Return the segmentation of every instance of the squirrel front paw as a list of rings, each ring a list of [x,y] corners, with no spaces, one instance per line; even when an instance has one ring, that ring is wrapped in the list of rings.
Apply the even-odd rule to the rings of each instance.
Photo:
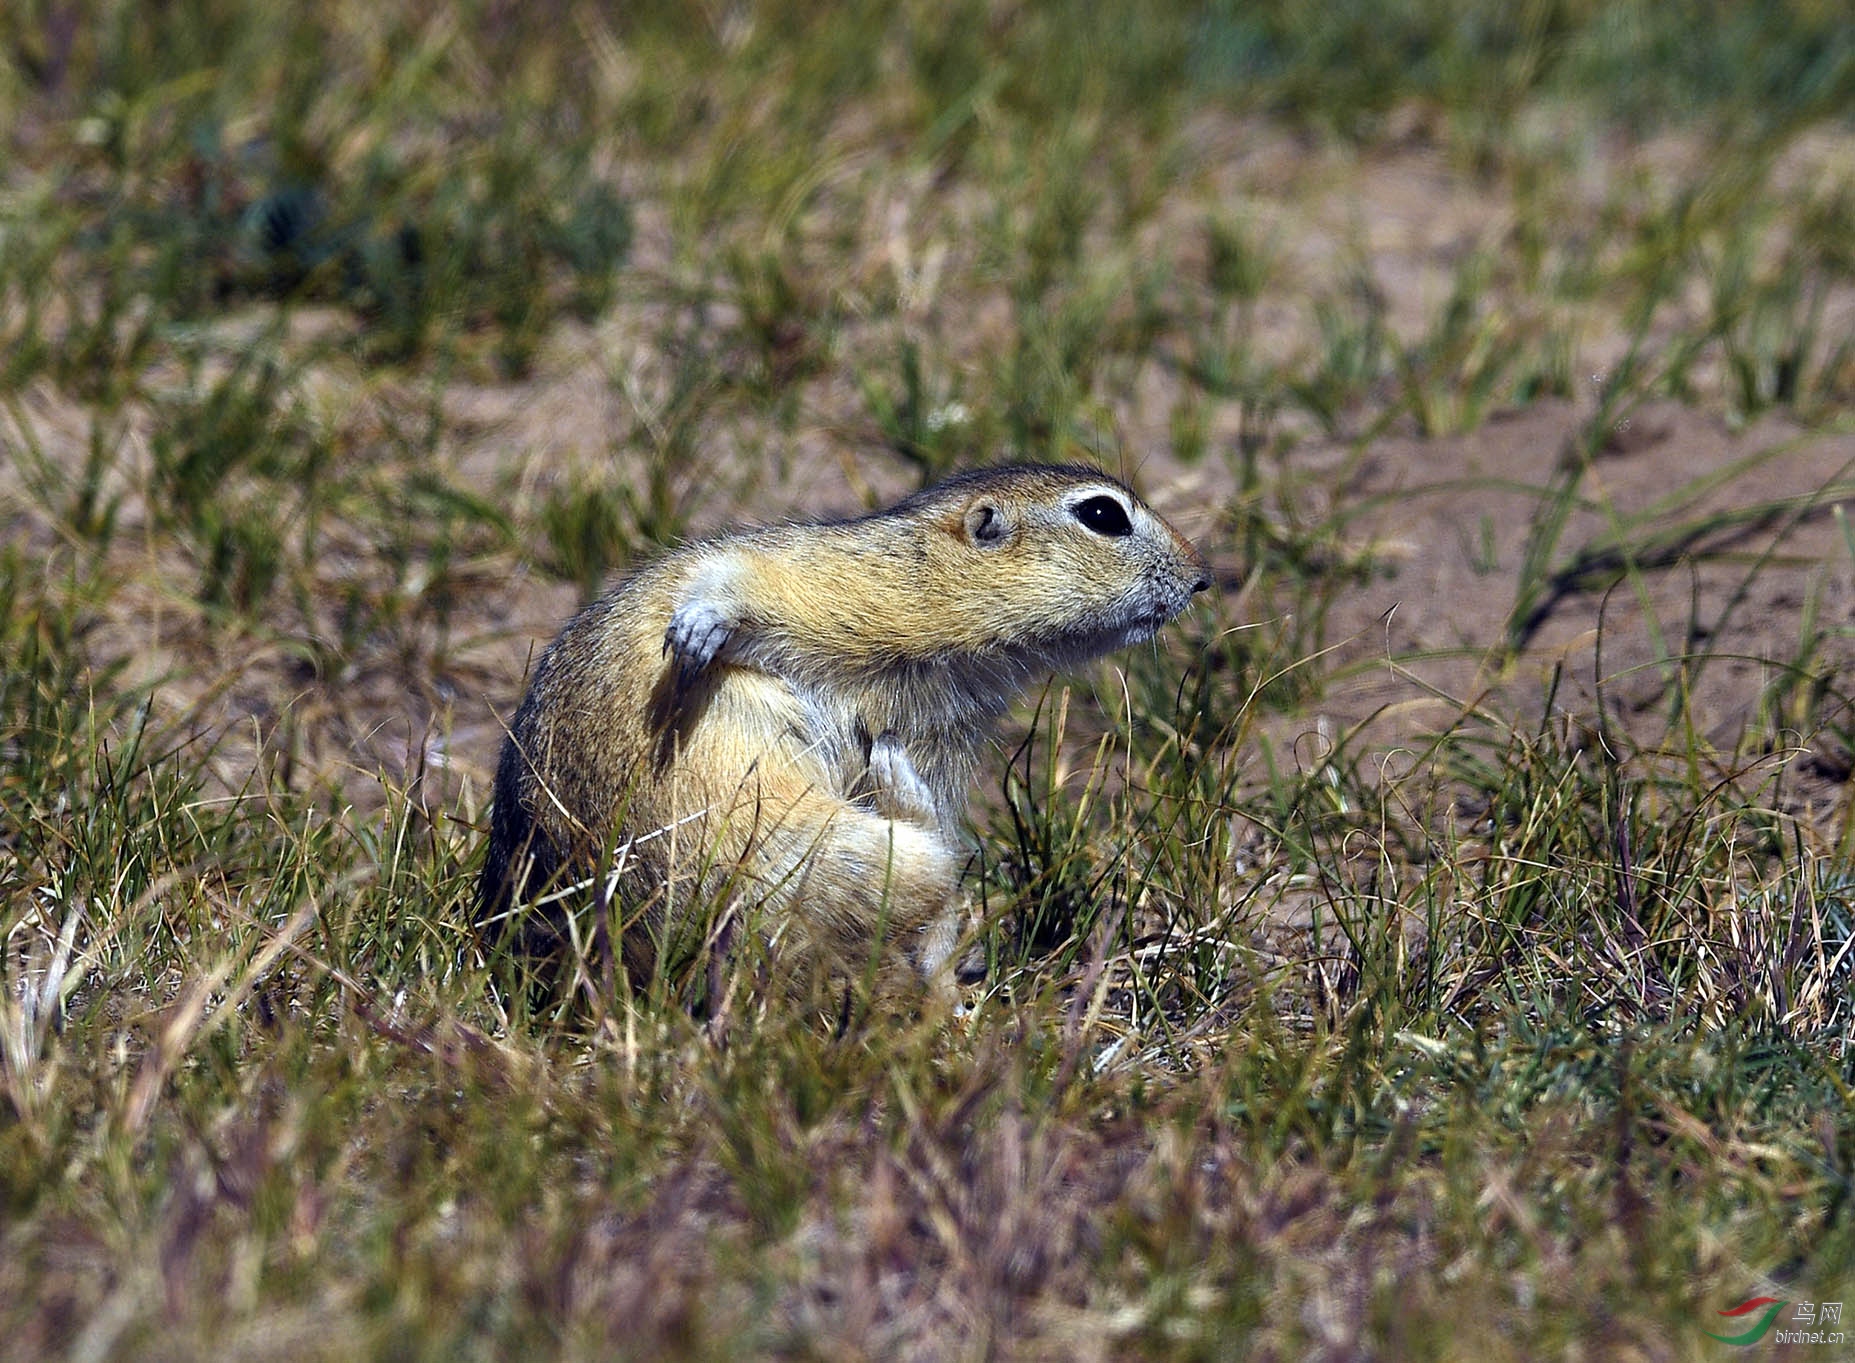
[[[683,602],[674,612],[665,633],[663,651],[675,659],[677,689],[682,691],[720,654],[731,636],[734,625],[724,612],[707,600],[698,599]]]
[[[872,742],[868,766],[870,786],[878,811],[887,818],[930,825],[938,824],[933,792],[917,771],[903,744],[893,732],[885,731]]]

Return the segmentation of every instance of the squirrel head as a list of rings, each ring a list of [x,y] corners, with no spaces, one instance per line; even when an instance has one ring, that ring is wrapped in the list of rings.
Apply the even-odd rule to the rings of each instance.
[[[1023,465],[960,474],[881,514],[906,518],[926,528],[924,576],[951,631],[981,653],[1013,655],[1051,667],[1065,667],[1150,638],[1188,606],[1194,594],[1211,586],[1208,564],[1194,546],[1120,481],[1091,467]]]

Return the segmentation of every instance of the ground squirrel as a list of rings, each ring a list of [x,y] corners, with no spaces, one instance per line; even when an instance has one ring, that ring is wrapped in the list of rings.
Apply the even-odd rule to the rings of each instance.
[[[967,858],[962,820],[969,784],[994,721],[1033,678],[1151,638],[1210,583],[1205,559],[1122,483],[1090,467],[1015,466],[965,473],[862,519],[740,532],[670,552],[576,615],[541,657],[500,756],[479,908],[485,922],[502,922],[538,903],[551,923],[571,904],[610,904],[628,973],[646,977],[661,952],[699,949],[718,905],[734,904],[794,968],[833,964],[852,972],[881,959],[885,970],[945,988],[961,924],[959,882]]]

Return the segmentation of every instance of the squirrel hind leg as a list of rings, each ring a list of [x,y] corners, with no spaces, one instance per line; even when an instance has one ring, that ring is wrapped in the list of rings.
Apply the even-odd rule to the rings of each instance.
[[[913,969],[903,972],[937,992],[951,988],[954,958],[965,922],[958,885],[962,862],[930,828],[840,805],[804,853],[787,901],[801,921],[801,936],[833,960],[859,970],[867,952],[889,961],[905,961]]]

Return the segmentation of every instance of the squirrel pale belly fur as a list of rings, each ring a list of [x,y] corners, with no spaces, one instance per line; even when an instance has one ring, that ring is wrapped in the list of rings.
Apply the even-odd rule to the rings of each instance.
[[[558,922],[563,909],[593,903],[610,911],[626,968],[635,980],[647,977],[662,950],[698,948],[718,904],[734,904],[785,962],[852,973],[880,961],[885,973],[945,987],[960,933],[966,795],[995,720],[1034,678],[1152,637],[1210,583],[1205,559],[1119,481],[1088,467],[1014,466],[961,474],[879,513],[852,520],[747,531],[673,551],[576,615],[541,657],[500,756],[479,909],[486,924],[530,914]]]

